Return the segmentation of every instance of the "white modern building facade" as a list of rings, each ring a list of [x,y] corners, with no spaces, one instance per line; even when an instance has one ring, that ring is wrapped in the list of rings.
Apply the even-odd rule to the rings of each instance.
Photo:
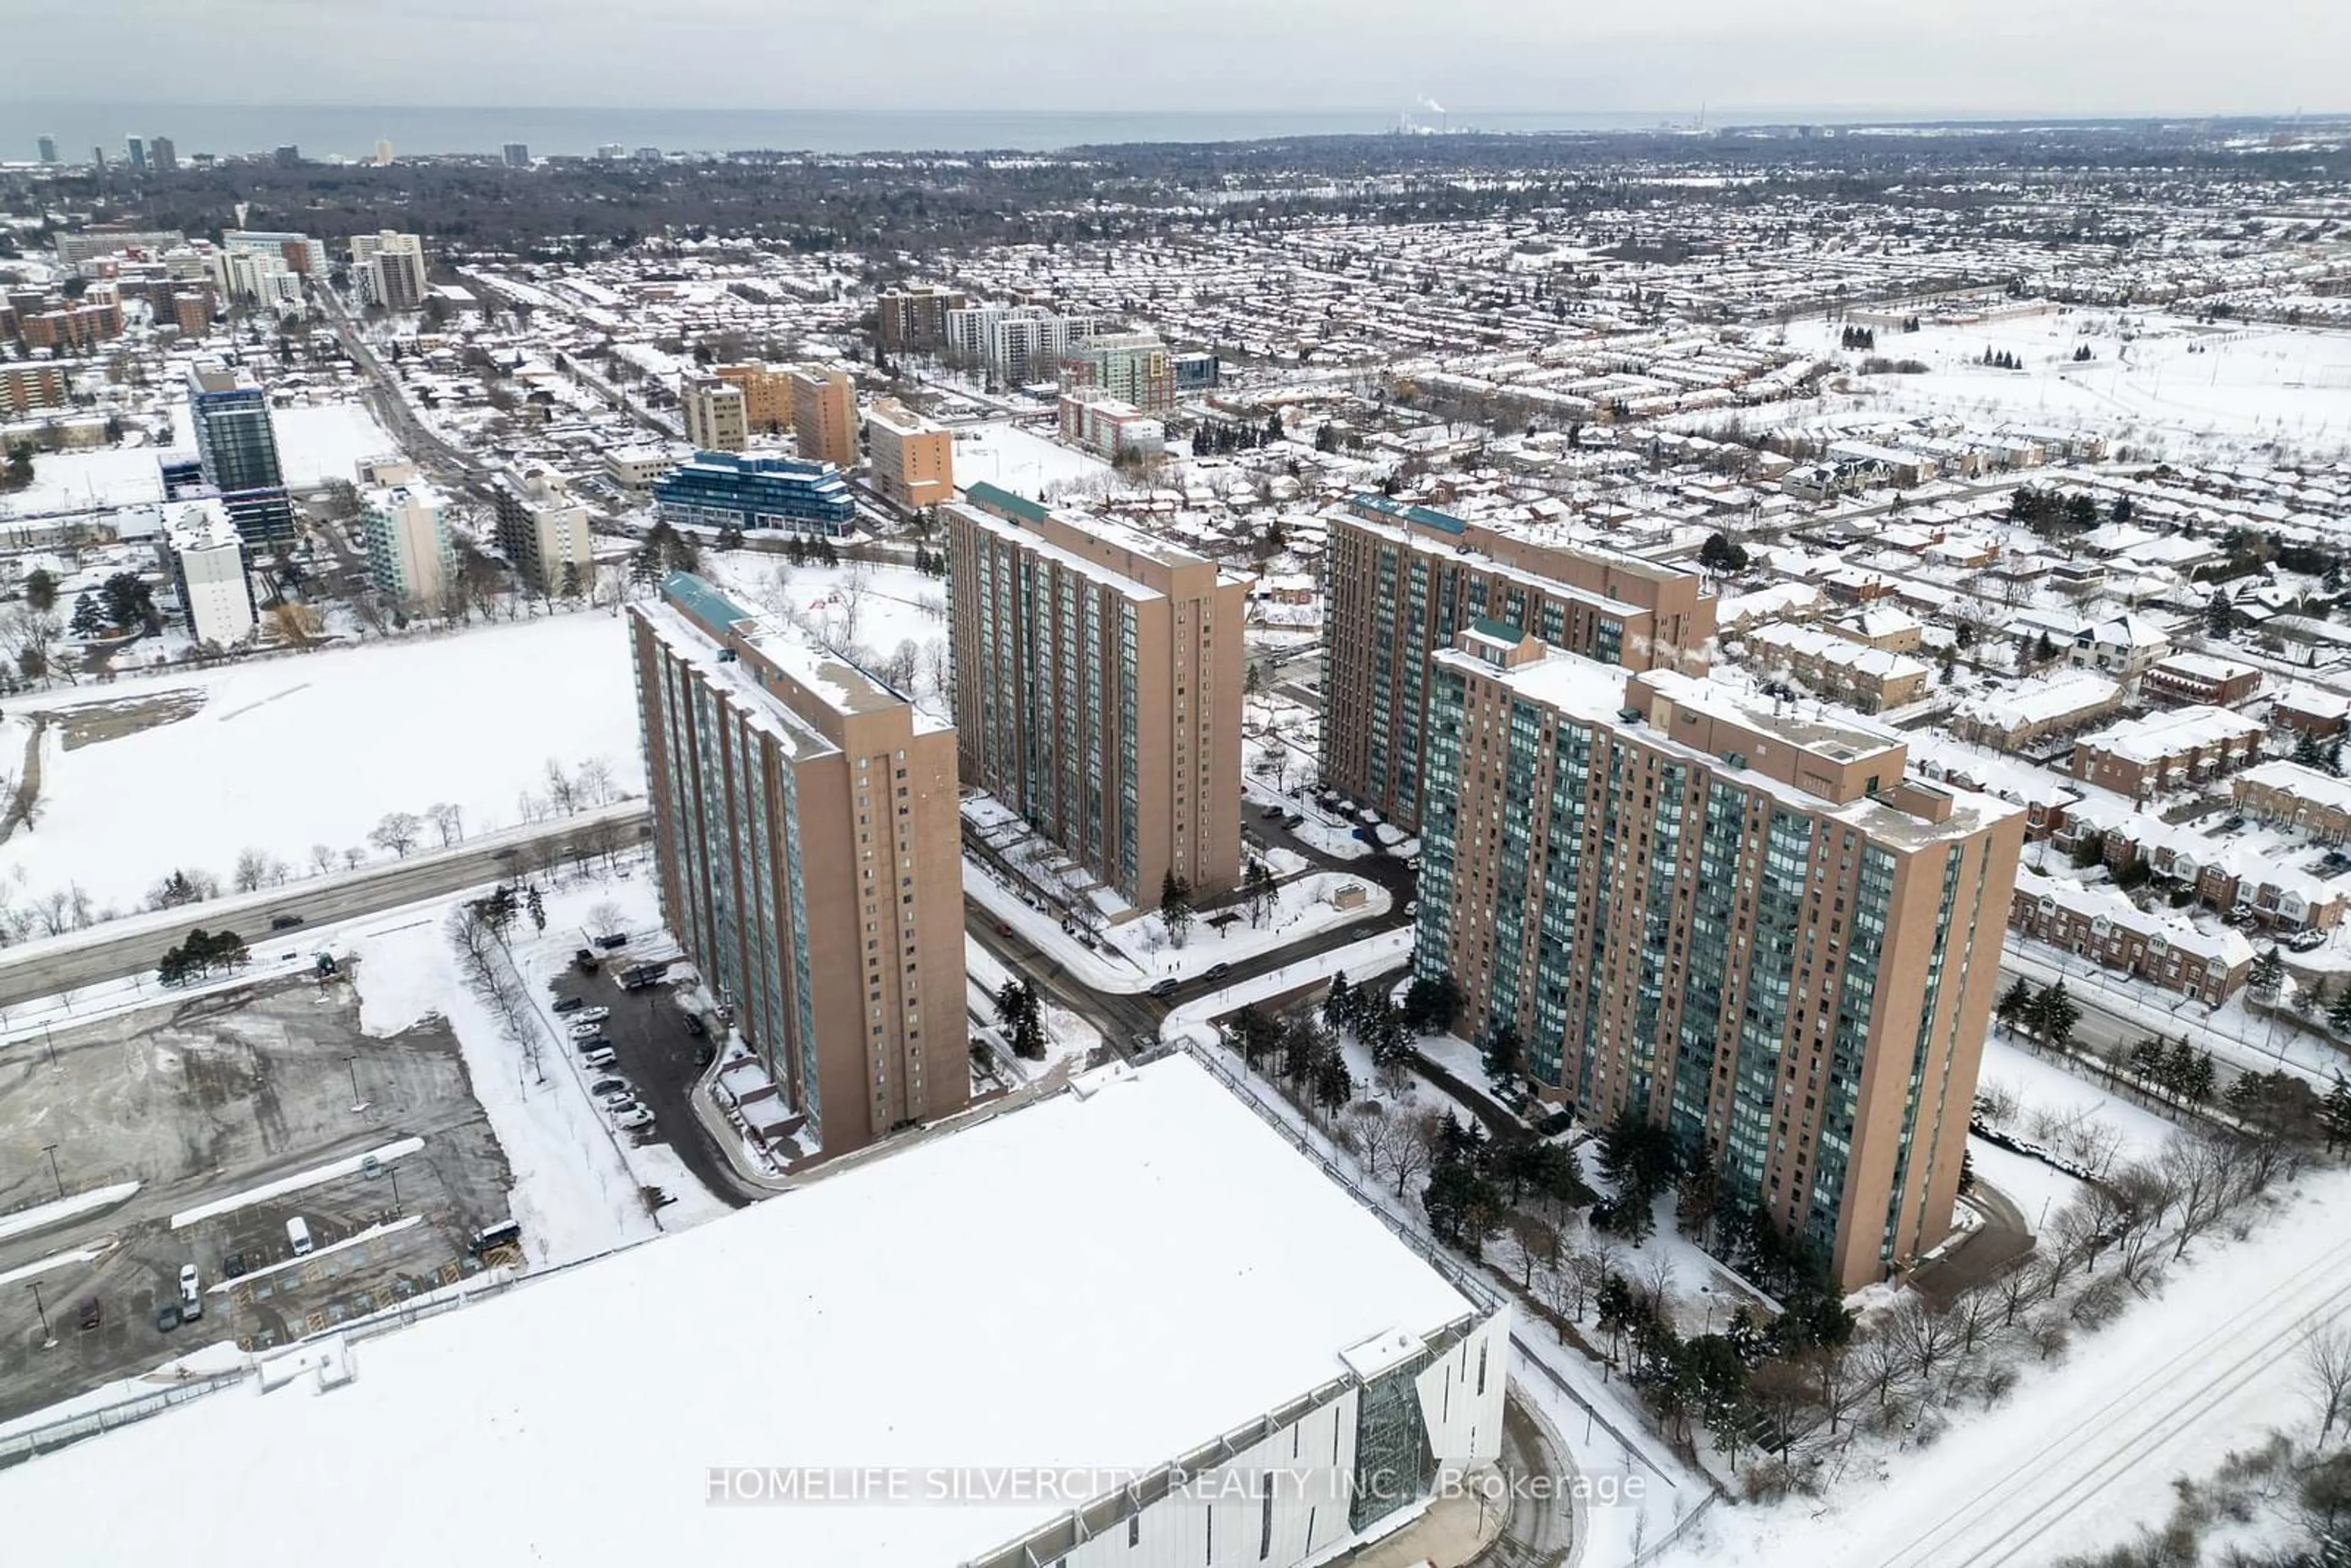
[[[246,642],[256,631],[257,618],[243,538],[224,507],[218,501],[207,500],[177,504],[167,512],[164,533],[165,556],[191,635],[198,644],[209,643],[226,648]]]

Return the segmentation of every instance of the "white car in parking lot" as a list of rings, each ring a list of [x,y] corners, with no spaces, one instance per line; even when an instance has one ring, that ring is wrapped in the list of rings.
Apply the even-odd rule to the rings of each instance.
[[[654,1119],[653,1113],[640,1103],[632,1101],[613,1113],[613,1125],[622,1130],[633,1130],[650,1126]]]
[[[579,1016],[570,1025],[569,1030],[570,1038],[576,1040],[593,1038],[602,1032],[601,1018],[590,1018],[583,1014]]]
[[[573,1018],[575,1032],[580,1025],[601,1023],[611,1017],[611,1008],[603,1006],[590,1006],[577,1011]]]

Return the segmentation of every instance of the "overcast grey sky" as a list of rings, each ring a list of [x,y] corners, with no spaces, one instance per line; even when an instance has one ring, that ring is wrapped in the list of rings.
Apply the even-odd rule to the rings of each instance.
[[[1458,111],[1811,108],[1993,113],[2229,113],[2351,109],[2351,0],[1674,0],[1593,5],[1566,0],[1198,0],[1144,7],[1105,0],[0,0],[0,32],[13,57],[0,77],[23,100],[287,104],[1132,110],[1404,109],[1424,94]]]

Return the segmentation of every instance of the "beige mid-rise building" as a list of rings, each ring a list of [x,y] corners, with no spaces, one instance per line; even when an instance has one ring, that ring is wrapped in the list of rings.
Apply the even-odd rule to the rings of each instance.
[[[1061,515],[983,483],[969,488],[970,502],[945,507],[951,560],[951,645],[962,781],[992,791],[1101,882],[1138,905],[1155,905],[1169,873],[1206,894],[1230,889],[1238,876],[1243,632],[1247,583],[1206,559],[1105,519]]]
[[[745,611],[699,578],[678,573],[630,612],[664,916],[789,1102],[793,1122],[777,1131],[832,1157],[964,1108],[969,1090],[956,734],[795,628]]]
[[[806,460],[831,464],[845,472],[856,467],[858,457],[858,429],[853,382],[844,370],[799,366],[789,372],[792,390],[793,422],[799,455]]]
[[[873,482],[883,496],[903,507],[924,508],[953,500],[952,434],[908,410],[893,399],[874,402],[867,412],[868,441]]]
[[[749,434],[778,437],[793,430],[793,386],[789,371],[787,367],[751,362],[715,366],[712,374],[739,390],[743,396],[743,417]]]
[[[1777,712],[1771,699],[1670,669],[1632,673],[1554,649],[1512,627],[1479,621],[1431,660],[1430,736],[1415,966],[1419,976],[1452,976],[1464,997],[1456,1030],[1489,1048],[1508,1031],[1541,1092],[1595,1127],[1627,1113],[1668,1130],[1685,1153],[1705,1149],[1729,1193],[1818,1250],[1844,1291],[1879,1281],[1949,1235],[2025,819],[2022,807],[1908,777],[1901,735],[1865,721]]]
[[[746,397],[739,387],[714,376],[690,374],[681,379],[679,396],[687,441],[698,451],[739,452],[747,445]]]
[[[535,467],[522,474],[504,473],[493,479],[496,544],[528,584],[549,596],[574,597],[586,594],[593,586],[593,541],[588,508],[571,496],[566,480],[550,471]]]
[[[1549,643],[1632,672],[1657,668],[1703,671],[1716,628],[1716,600],[1697,573],[1619,554],[1504,532],[1372,494],[1357,497],[1329,527],[1323,645],[1325,701],[1320,763],[1322,782],[1369,804],[1408,831],[1421,820],[1429,735],[1427,661],[1474,620],[1483,618],[1527,631]]]

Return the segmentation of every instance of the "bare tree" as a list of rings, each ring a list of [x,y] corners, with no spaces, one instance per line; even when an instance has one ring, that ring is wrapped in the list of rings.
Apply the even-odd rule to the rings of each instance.
[[[315,874],[325,875],[332,872],[337,861],[336,852],[329,846],[320,843],[311,845],[309,863]]]
[[[1432,1109],[1425,1109],[1414,1114],[1409,1123],[1409,1136],[1400,1140],[1391,1153],[1392,1166],[1396,1175],[1396,1191],[1400,1197],[1404,1195],[1412,1177],[1429,1168],[1443,1137],[1443,1124],[1447,1118],[1444,1113]]]
[[[920,661],[919,650],[912,639],[902,639],[883,667],[883,676],[887,683],[901,692],[911,693],[914,688]]]
[[[549,758],[546,764],[545,776],[549,801],[556,813],[568,816],[577,812],[580,799],[578,788],[572,778],[556,759]]]
[[[2232,1145],[2211,1136],[2176,1136],[2164,1148],[2158,1166],[2168,1187],[2176,1195],[2177,1237],[2171,1255],[2177,1260],[2190,1242],[2220,1221],[2234,1206],[2241,1190],[2241,1176]]]
[[[233,868],[232,883],[239,893],[253,893],[262,886],[267,875],[268,857],[259,849],[248,847],[239,852]]]
[[[443,847],[452,846],[464,838],[462,808],[453,803],[437,802],[427,808],[425,815],[438,834],[439,841]]]
[[[1922,1384],[1932,1385],[1936,1371],[1958,1354],[1959,1341],[1959,1326],[1951,1316],[1917,1295],[1906,1295],[1885,1327],[1885,1336]]]
[[[588,806],[600,806],[610,803],[617,795],[614,769],[610,760],[601,755],[588,758],[580,764],[576,775],[576,785],[580,798]]]
[[[2324,1450],[2338,1420],[2351,1416],[2351,1330],[2337,1322],[2314,1329],[2304,1344],[2304,1385],[2318,1413],[2320,1427],[2317,1447]]]
[[[366,852],[361,846],[349,846],[341,852],[345,869],[355,870],[365,862]]]
[[[1556,1267],[1560,1257],[1560,1239],[1556,1230],[1548,1221],[1534,1216],[1513,1212],[1505,1218],[1505,1226],[1520,1249],[1521,1269],[1521,1288],[1532,1291],[1534,1274],[1538,1268],[1549,1270]]]
[[[608,936],[615,934],[622,929],[625,919],[624,914],[617,904],[608,901],[596,904],[586,913],[590,929],[598,935]]]
[[[402,859],[415,847],[423,824],[419,818],[412,813],[396,811],[386,815],[368,836],[371,842]]]

